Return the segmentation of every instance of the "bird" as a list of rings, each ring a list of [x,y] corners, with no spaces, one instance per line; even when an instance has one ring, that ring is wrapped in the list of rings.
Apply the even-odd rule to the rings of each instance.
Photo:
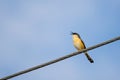
[[[74,47],[79,51],[85,49],[86,49],[85,43],[84,43],[79,34],[75,32],[71,32],[73,43]],[[89,61],[90,63],[94,63],[94,61],[87,52],[84,52],[84,53],[86,57]]]

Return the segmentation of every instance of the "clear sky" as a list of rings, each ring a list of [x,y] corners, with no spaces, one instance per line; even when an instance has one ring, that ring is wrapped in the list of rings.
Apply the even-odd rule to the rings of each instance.
[[[0,0],[0,78],[17,72],[37,65],[54,59],[71,53],[77,50],[73,47],[71,35],[70,36],[71,31],[79,33],[84,41],[87,47],[91,46],[118,36],[120,36],[120,0]],[[13,80],[120,80],[120,41],[115,42],[96,49],[92,50],[88,52],[94,60],[96,62],[93,64],[89,63],[89,62],[83,54],[76,56],[54,64],[48,66],[17,77],[10,79]]]

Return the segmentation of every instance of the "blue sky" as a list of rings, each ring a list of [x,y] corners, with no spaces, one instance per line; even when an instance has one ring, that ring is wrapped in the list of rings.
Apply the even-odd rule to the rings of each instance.
[[[84,41],[87,47],[97,44],[104,41],[115,37],[120,36],[120,0],[96,0],[98,1],[92,0],[28,0],[0,0],[0,64],[0,78],[17,72],[37,65],[54,59],[68,54],[76,51],[77,50],[73,47],[72,40],[70,33],[71,31],[79,33]],[[10,79],[13,80],[41,80],[39,79],[46,80],[102,80],[120,80],[120,41],[115,42],[102,47],[92,50],[88,52],[94,60],[95,62],[94,64],[90,64],[84,55],[82,54],[65,60],[34,71],[17,77]]]

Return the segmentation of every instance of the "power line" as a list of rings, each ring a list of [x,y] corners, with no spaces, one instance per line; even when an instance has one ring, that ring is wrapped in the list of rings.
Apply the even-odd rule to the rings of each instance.
[[[45,63],[38,65],[28,69],[15,73],[5,77],[1,78],[0,80],[5,80],[18,76],[29,72],[35,70],[49,65],[63,60],[74,56],[82,53],[88,51],[102,46],[113,42],[119,40],[120,40],[120,36],[115,38],[114,38],[104,42],[98,44],[93,46],[89,47],[86,49],[76,52],[72,53],[62,57],[55,59]]]

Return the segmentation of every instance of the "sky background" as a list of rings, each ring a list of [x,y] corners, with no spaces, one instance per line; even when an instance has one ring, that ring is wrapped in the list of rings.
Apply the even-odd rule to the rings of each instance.
[[[40,64],[74,52],[77,50],[73,47],[71,35],[70,36],[71,31],[79,33],[84,41],[87,47],[89,47],[99,43],[110,39],[115,37],[120,36],[120,0],[0,0],[0,76],[1,78],[8,75],[21,71]],[[85,56],[82,54],[76,56],[54,64],[48,66],[31,72],[11,79],[9,80],[120,80],[120,41],[115,42],[96,49],[92,50],[88,52],[94,60],[94,64],[89,63]]]

